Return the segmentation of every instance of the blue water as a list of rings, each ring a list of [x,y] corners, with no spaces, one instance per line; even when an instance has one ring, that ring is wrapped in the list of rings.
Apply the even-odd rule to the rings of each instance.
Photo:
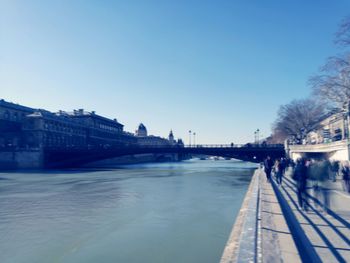
[[[83,170],[0,173],[0,262],[21,262],[25,263],[36,262],[162,262],[218,262],[220,258],[248,186],[255,165],[247,163],[230,161],[192,160],[179,163],[148,164],[123,166],[114,169],[102,170]]]

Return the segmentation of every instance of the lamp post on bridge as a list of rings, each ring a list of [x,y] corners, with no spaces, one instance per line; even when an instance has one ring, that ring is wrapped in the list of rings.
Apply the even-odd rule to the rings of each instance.
[[[191,146],[191,130],[189,130],[189,146]]]
[[[257,133],[258,132],[254,131],[254,141],[255,145],[257,141]]]
[[[256,139],[256,131],[254,131],[254,141],[255,145],[257,140]]]
[[[255,144],[259,144],[259,135],[260,131],[258,128],[255,132],[254,130],[254,142]]]
[[[196,137],[196,132],[193,132],[193,146],[197,145],[196,144],[196,139],[195,141]]]

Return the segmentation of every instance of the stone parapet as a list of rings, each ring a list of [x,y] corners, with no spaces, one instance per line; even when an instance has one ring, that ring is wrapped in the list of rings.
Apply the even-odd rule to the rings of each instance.
[[[265,174],[262,169],[257,169],[253,176],[241,208],[231,232],[230,236],[225,248],[220,263],[246,262],[301,262],[300,256],[294,241],[293,237],[271,184],[266,181]]]
[[[226,263],[241,262],[246,261],[244,262],[256,261],[257,255],[257,234],[258,212],[259,184],[258,186],[259,180],[258,174],[256,171],[253,176],[245,197],[241,208],[233,227],[228,241],[225,248],[220,263]]]

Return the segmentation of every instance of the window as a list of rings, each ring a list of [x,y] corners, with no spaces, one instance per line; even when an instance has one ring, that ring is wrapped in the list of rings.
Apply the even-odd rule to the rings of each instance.
[[[9,111],[5,111],[4,115],[4,119],[8,120],[10,118],[10,114]]]

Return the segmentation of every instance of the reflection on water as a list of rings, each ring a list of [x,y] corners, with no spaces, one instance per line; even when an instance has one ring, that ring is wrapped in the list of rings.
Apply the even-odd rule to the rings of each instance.
[[[45,172],[0,173],[0,262],[170,262],[218,262],[249,183],[254,165],[242,162],[224,161],[206,161],[192,160],[180,163],[147,164],[123,166],[116,169],[55,171]]]

